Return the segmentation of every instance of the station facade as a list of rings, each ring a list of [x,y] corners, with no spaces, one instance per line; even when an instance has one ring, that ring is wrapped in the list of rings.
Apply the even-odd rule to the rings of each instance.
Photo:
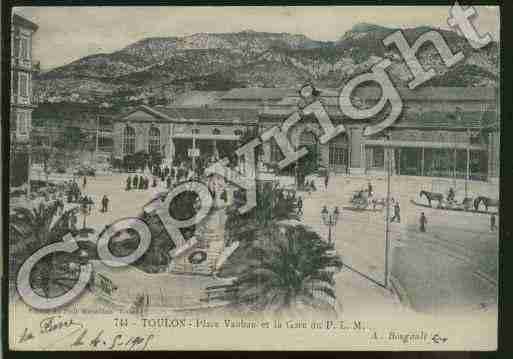
[[[323,132],[313,115],[302,115],[302,120],[289,130],[288,135],[291,142],[295,147],[305,146],[309,149],[308,160],[336,174],[360,175],[385,173],[388,166],[394,175],[466,178],[474,180],[496,180],[499,175],[499,119],[497,90],[493,88],[463,88],[427,87],[413,90],[398,88],[403,104],[403,111],[393,126],[373,136],[364,136],[364,128],[368,125],[381,121],[387,110],[373,118],[358,120],[349,119],[339,108],[339,91],[327,89],[321,90],[319,98],[334,125],[343,124],[347,130],[324,145],[317,140]],[[280,125],[294,112],[302,113],[303,101],[296,89],[264,88],[241,88],[223,92],[194,91],[184,95],[171,105],[154,107],[142,106],[117,119],[114,125],[114,155],[119,158],[140,151],[159,152],[169,161],[188,158],[190,148],[199,148],[200,153],[214,154],[220,158],[233,154],[246,132],[260,134],[273,126]],[[354,91],[352,101],[356,107],[370,108],[380,100],[381,90],[376,87],[360,87]],[[263,142],[258,161],[271,167],[284,157],[274,140]],[[293,165],[284,172],[298,171],[297,166]]]

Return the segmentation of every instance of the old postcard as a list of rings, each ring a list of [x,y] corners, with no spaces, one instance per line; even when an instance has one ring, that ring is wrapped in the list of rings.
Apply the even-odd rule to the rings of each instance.
[[[455,5],[447,6],[275,7],[14,7],[10,19],[10,77],[10,117],[9,122],[10,148],[5,164],[9,169],[8,241],[8,342],[10,350],[118,350],[493,350],[497,349],[500,138],[500,7]]]

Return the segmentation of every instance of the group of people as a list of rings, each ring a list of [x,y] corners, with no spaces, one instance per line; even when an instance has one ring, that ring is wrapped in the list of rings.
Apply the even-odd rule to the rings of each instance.
[[[65,184],[67,188],[66,192],[67,196],[67,202],[70,203],[74,203],[79,202],[82,196],[81,193],[81,189],[80,189],[78,184],[74,178],[72,181]]]
[[[149,186],[150,180],[146,177],[141,176],[143,175],[134,175],[133,178],[130,175],[126,180],[126,185],[125,190],[129,191],[130,190],[134,189],[145,190],[149,188]],[[154,187],[157,185],[156,180],[154,177],[152,187]]]

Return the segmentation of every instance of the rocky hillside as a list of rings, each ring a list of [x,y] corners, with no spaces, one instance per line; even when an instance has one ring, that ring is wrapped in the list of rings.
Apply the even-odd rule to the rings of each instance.
[[[95,101],[99,94],[110,102],[147,101],[153,97],[189,89],[221,90],[233,87],[260,86],[271,87],[298,86],[307,81],[312,81],[320,86],[339,87],[351,77],[369,70],[372,65],[388,57],[392,62],[389,71],[392,80],[398,85],[404,85],[409,81],[410,73],[395,47],[385,48],[381,40],[396,30],[370,24],[358,24],[334,42],[324,42],[312,40],[303,35],[246,31],[235,33],[213,34],[201,33],[183,37],[164,37],[144,39],[114,53],[92,55],[39,75],[36,80],[36,87],[41,101],[66,101],[71,96],[85,102]],[[451,69],[446,69],[433,46],[423,46],[418,55],[422,64],[434,67],[438,75],[427,85],[448,86],[495,86],[498,82],[498,45],[494,43],[478,51],[473,50],[464,38],[451,31],[439,30],[453,52],[463,50],[466,59]],[[410,43],[424,33],[433,29],[425,27],[402,30]]]

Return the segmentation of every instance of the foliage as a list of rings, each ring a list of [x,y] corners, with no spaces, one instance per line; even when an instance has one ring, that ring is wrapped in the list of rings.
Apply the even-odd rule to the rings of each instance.
[[[333,248],[328,244],[322,241],[316,233],[298,222],[298,225],[288,225],[281,223],[273,223],[259,241],[251,248],[250,261],[235,283],[239,289],[238,301],[254,311],[265,311],[277,314],[296,314],[303,309],[332,309],[331,304],[336,298],[334,289],[335,281],[333,277],[334,271],[342,268],[342,262],[339,257],[333,255]]]
[[[35,251],[47,245],[61,240],[64,235],[71,231],[68,225],[70,217],[76,210],[72,209],[65,211],[62,215],[58,215],[59,208],[59,204],[55,201],[46,204],[42,202],[35,208],[17,207],[13,208],[9,221],[9,229],[11,249],[10,253],[16,260],[14,263],[14,268],[10,268],[12,274],[16,273],[18,265],[22,263],[31,254]],[[49,255],[40,261],[36,271],[43,292],[48,296],[50,291],[50,273],[54,272],[55,264],[55,255]]]
[[[255,238],[255,233],[259,228],[263,228],[273,221],[293,219],[298,219],[296,212],[296,198],[288,193],[282,188],[278,184],[266,182],[259,182],[257,186],[256,201],[256,207],[242,215],[238,210],[239,206],[243,206],[244,200],[236,196],[237,203],[232,207],[228,209],[228,215],[226,223],[226,230],[229,237],[240,240],[245,238],[250,240]]]

